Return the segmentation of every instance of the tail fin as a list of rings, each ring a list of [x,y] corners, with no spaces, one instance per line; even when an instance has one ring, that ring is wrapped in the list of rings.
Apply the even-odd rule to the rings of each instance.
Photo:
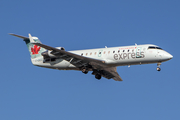
[[[34,43],[41,43],[39,39],[36,37],[32,37],[30,33],[29,36],[29,38],[27,37],[22,36],[14,34],[9,34],[23,39],[24,39],[25,42],[27,46],[30,53],[32,59],[35,58],[40,57],[42,52],[46,51],[47,50],[43,48],[33,44]]]

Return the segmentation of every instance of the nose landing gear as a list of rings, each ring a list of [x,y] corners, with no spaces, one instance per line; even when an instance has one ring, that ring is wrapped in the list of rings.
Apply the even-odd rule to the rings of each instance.
[[[157,71],[161,71],[161,68],[157,67]]]
[[[157,63],[157,67],[158,65],[157,70],[157,71],[161,71],[160,64],[161,66],[161,63]]]

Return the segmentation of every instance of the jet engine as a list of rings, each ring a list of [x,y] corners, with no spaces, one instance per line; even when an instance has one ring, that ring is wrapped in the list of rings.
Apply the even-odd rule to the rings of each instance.
[[[41,53],[42,56],[44,56],[44,58],[56,58],[58,56],[55,56],[54,53],[53,55],[51,50],[47,50],[47,51]],[[56,49],[62,50],[66,50],[65,49],[64,47],[56,47]]]

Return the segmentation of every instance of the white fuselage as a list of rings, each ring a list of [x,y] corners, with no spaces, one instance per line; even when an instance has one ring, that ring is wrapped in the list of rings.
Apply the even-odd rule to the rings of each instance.
[[[105,48],[91,49],[83,50],[69,51],[69,52],[86,57],[101,60],[106,62],[104,63],[111,67],[129,65],[147,64],[154,63],[160,63],[171,59],[173,56],[164,50],[155,45],[149,44],[145,44],[147,45],[139,45],[127,46],[115,47]],[[79,68],[77,68],[69,62],[61,59],[57,59],[54,61],[43,63],[43,57],[38,57],[40,58],[31,59],[33,64],[37,66],[50,68],[57,69],[62,70],[60,69],[67,70],[79,70]]]

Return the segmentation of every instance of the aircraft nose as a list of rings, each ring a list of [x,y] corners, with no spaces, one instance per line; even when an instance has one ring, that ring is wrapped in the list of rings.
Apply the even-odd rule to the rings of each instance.
[[[169,58],[172,59],[174,57],[170,54],[169,53]]]
[[[167,53],[166,56],[168,59],[172,59],[173,57],[171,54]]]

